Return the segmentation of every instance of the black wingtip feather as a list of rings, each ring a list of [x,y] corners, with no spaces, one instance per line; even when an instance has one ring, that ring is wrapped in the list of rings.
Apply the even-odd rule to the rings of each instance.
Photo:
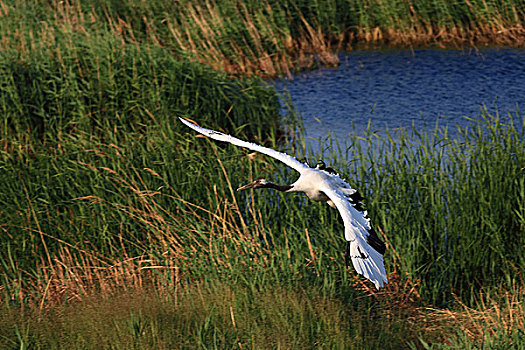
[[[386,251],[386,246],[384,242],[380,240],[374,228],[373,227],[368,230],[369,234],[367,238],[367,243],[374,249],[383,256]]]
[[[365,198],[360,194],[360,192],[356,190],[353,194],[349,196],[352,203],[356,203],[361,201]]]

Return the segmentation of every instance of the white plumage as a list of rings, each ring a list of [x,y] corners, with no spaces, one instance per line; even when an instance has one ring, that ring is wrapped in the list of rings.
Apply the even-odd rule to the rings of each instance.
[[[244,141],[223,133],[200,127],[186,120],[179,118],[184,124],[196,131],[208,137],[265,154],[282,162],[300,173],[298,180],[292,184],[283,186],[274,184],[264,179],[260,178],[251,183],[241,187],[237,190],[249,188],[271,188],[286,192],[303,192],[312,200],[325,202],[338,210],[343,220],[345,228],[345,237],[347,244],[345,255],[350,258],[356,271],[374,283],[377,290],[388,282],[384,265],[383,255],[385,251],[385,245],[378,238],[367,217],[367,212],[361,208],[362,203],[358,202],[361,198],[357,191],[336,174],[323,170],[323,167],[312,168],[300,162],[292,156],[252,143]]]

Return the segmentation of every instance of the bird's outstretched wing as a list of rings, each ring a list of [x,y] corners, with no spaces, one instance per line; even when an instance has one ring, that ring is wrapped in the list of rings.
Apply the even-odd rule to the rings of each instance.
[[[388,283],[387,277],[384,265],[383,255],[385,250],[384,244],[379,239],[371,227],[365,212],[361,212],[356,209],[344,192],[327,184],[323,184],[320,189],[326,194],[335,205],[339,212],[343,220],[345,228],[345,239],[350,243],[350,250],[349,252],[352,263],[356,271],[374,283],[377,289],[384,286],[384,283]]]
[[[241,140],[229,135],[216,131],[200,127],[182,118],[179,118],[184,124],[196,131],[206,136],[216,140],[230,143],[234,145],[256,151],[277,159],[300,173],[310,168],[293,157],[275,150],[261,146],[256,144]]]

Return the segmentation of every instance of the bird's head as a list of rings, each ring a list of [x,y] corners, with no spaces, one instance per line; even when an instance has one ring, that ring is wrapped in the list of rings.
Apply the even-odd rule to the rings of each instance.
[[[270,182],[263,178],[259,178],[254,181],[238,188],[237,191],[238,191],[251,188],[255,189],[260,188],[266,187],[269,183]]]

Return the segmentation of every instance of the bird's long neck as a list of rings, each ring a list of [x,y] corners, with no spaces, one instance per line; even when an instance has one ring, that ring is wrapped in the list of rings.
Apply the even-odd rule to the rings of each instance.
[[[293,187],[293,185],[280,185],[273,183],[269,182],[263,186],[262,187],[266,188],[270,188],[275,189],[279,191],[284,192],[290,191]]]

